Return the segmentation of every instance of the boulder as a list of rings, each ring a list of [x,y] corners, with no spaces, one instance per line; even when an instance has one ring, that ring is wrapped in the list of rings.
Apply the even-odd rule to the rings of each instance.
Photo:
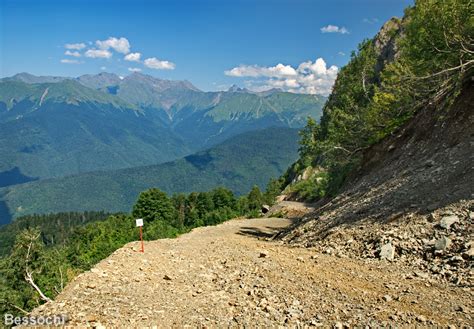
[[[389,241],[389,243],[382,245],[381,249],[380,250],[380,259],[393,260],[395,256],[395,248]]]
[[[447,215],[449,216],[444,216],[440,221],[439,225],[440,227],[445,229],[449,229],[452,224],[459,222],[459,217],[455,215]]]
[[[451,239],[450,239],[447,237],[443,237],[439,239],[435,242],[434,248],[435,246],[435,250],[438,250],[443,251],[449,248],[451,244]]]

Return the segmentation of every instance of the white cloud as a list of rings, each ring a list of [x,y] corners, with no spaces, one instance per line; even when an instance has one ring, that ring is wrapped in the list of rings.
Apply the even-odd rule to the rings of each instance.
[[[241,65],[230,70],[224,72],[226,75],[236,77],[249,77],[253,79],[245,82],[249,89],[256,91],[261,91],[273,88],[279,88],[283,90],[296,93],[319,94],[326,95],[330,94],[333,85],[337,76],[338,71],[338,67],[333,65],[328,68],[325,61],[321,58],[317,58],[314,62],[308,61],[299,64],[297,68],[287,65],[279,64],[272,67],[261,67],[256,65],[252,66]]]
[[[261,67],[256,65],[252,66],[245,65],[241,65],[230,70],[225,71],[225,74],[229,76],[240,77],[279,77],[296,76],[297,74],[295,69],[289,65],[284,65],[280,63],[275,66],[271,67]]]
[[[67,49],[74,50],[80,50],[86,47],[87,46],[83,43],[76,43],[72,44],[65,44],[65,46],[63,46]]]
[[[322,33],[335,33],[348,34],[349,32],[345,27],[341,27],[334,25],[329,25],[325,26],[320,29]]]
[[[101,49],[90,49],[85,52],[85,56],[91,58],[109,58],[113,55],[112,54],[110,51]]]
[[[107,69],[105,66],[101,66],[100,69],[104,71]]]
[[[130,52],[130,44],[128,40],[126,38],[122,37],[120,38],[110,37],[106,40],[97,40],[96,43],[97,47],[103,50],[107,50],[111,48],[120,53],[127,54]]]
[[[141,57],[141,53],[137,52],[133,53],[130,53],[128,54],[123,58],[127,61],[132,61],[139,62]]]
[[[150,58],[148,58],[144,60],[144,65],[149,68],[154,69],[172,70],[175,69],[175,64],[171,62],[167,61],[162,61],[154,57]]]
[[[343,56],[347,55],[343,52],[341,51],[340,51],[339,50],[338,55]]]
[[[80,64],[83,63],[79,61],[74,59],[61,59],[60,62],[64,64]]]
[[[78,51],[74,51],[66,50],[64,54],[68,56],[79,57],[81,57],[81,55]]]
[[[321,58],[318,58],[314,63],[310,61],[305,62],[301,63],[298,67],[298,71],[304,73],[314,73],[320,75],[324,74],[327,70],[325,61]]]
[[[128,39],[124,37],[109,37],[108,39],[102,40],[96,40],[95,44],[89,41],[87,46],[85,43],[68,44],[64,45],[67,50],[63,53],[67,56],[80,57],[83,55],[87,58],[103,58],[108,59],[112,57],[114,52],[124,54],[123,60],[130,62],[142,63],[142,54],[139,52],[130,52],[131,45]],[[159,59],[155,57],[151,57],[143,60],[143,65],[151,69],[164,70],[173,70],[176,66],[174,62]],[[285,72],[293,69],[290,67],[285,67],[280,64],[283,67],[268,68],[275,71],[272,76],[278,76],[282,74],[295,74],[295,72]],[[136,72],[141,71],[141,68],[133,68],[131,67],[127,69],[132,72]],[[64,63],[71,63],[74,61],[65,60]],[[118,57],[117,61],[121,61],[122,59]],[[78,52],[83,49],[84,49],[84,52]],[[105,67],[100,69],[105,70]]]

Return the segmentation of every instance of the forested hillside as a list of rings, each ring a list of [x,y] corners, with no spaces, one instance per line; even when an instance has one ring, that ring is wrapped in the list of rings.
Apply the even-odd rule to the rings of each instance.
[[[129,211],[138,194],[143,190],[156,186],[169,193],[200,191],[206,191],[218,186],[225,186],[238,195],[245,193],[254,185],[263,188],[271,178],[279,177],[297,157],[298,133],[296,129],[282,128],[270,128],[236,136],[208,150],[200,152],[172,162],[158,165],[103,172],[96,172],[56,179],[42,180],[0,189],[0,194],[4,193],[3,199],[8,210],[1,214],[4,223],[9,221],[10,216],[16,217],[28,214],[71,211],[102,210],[111,212]]]
[[[335,195],[348,176],[355,173],[360,166],[365,150],[385,138],[397,133],[397,129],[413,117],[419,110],[436,103],[437,111],[432,114],[442,120],[464,85],[471,83],[474,66],[472,4],[467,0],[450,0],[446,1],[417,1],[414,7],[407,8],[403,19],[394,18],[387,22],[375,38],[361,43],[357,52],[353,52],[351,60],[339,73],[333,91],[324,107],[320,124],[310,119],[301,133],[300,159],[288,172],[286,177],[288,183],[309,167],[313,167],[311,177],[288,188],[289,193],[311,199],[316,199],[326,195]]]

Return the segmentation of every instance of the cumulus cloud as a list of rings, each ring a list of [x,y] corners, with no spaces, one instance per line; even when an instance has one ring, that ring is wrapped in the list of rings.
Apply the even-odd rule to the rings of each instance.
[[[104,66],[101,66],[100,69],[104,71],[104,70],[108,69]]]
[[[252,66],[245,65],[241,65],[230,70],[225,71],[225,74],[229,76],[240,77],[277,77],[296,76],[297,74],[295,69],[289,65],[284,65],[280,63],[275,66],[271,67],[261,67],[256,65]]]
[[[129,41],[125,38],[124,37],[118,38],[114,37],[110,37],[106,40],[97,40],[96,43],[97,47],[103,50],[107,50],[111,48],[120,53],[127,54],[130,52],[130,45]]]
[[[133,53],[131,53],[127,54],[124,58],[126,61],[139,62],[141,57],[141,53],[137,52]]]
[[[68,56],[79,57],[81,57],[81,55],[78,51],[74,51],[66,50],[64,54]]]
[[[81,64],[81,62],[77,60],[73,59],[61,59],[60,62],[64,64]]]
[[[128,71],[133,72],[140,72],[143,70],[140,68],[133,68],[129,67],[128,70]]]
[[[285,91],[300,93],[329,95],[338,73],[338,67],[333,65],[328,68],[326,63],[322,58],[318,58],[314,62],[308,61],[299,64],[297,68],[287,65],[280,64],[270,67],[253,66],[241,65],[230,70],[224,72],[226,75],[236,77],[248,77],[253,79],[246,81],[246,85],[251,89],[255,91],[261,91],[275,88],[279,88]]]
[[[86,47],[87,46],[83,43],[75,43],[71,44],[65,44],[64,48],[71,50],[80,50]]]
[[[341,27],[334,25],[329,25],[325,26],[320,29],[322,33],[335,33],[348,34],[349,32],[345,27]]]
[[[102,49],[90,49],[85,52],[85,56],[91,58],[109,58],[113,55],[112,54],[110,51]]]
[[[154,69],[171,70],[175,69],[175,64],[171,62],[167,61],[163,61],[158,59],[154,57],[150,58],[148,58],[144,60],[144,65],[149,68]]]
[[[142,61],[142,54],[139,52],[131,52],[131,46],[129,40],[124,37],[109,37],[108,39],[102,40],[96,40],[95,43],[90,42],[86,45],[85,43],[77,43],[65,44],[66,50],[64,54],[67,56],[77,57],[78,58],[82,56],[89,58],[109,59],[116,52],[124,55],[123,60],[130,62],[143,64],[147,68],[161,70],[173,70],[177,66],[173,62],[165,60],[161,60],[155,57],[150,57]],[[268,76],[279,76],[283,74],[290,75],[294,75],[296,74],[290,66],[285,66],[281,65],[274,68],[268,68],[269,72],[265,73]],[[141,71],[141,68],[133,68],[131,67],[127,70],[134,72]],[[117,61],[121,61],[123,58],[118,58]],[[68,64],[68,61],[63,62]]]

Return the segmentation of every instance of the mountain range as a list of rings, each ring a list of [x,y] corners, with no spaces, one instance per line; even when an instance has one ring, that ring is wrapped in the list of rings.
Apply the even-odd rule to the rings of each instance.
[[[163,80],[139,73],[135,73],[123,78],[111,73],[104,73],[73,78],[41,76],[23,73],[0,80],[0,169],[1,186],[39,179],[56,177],[98,170],[117,169],[161,163],[173,160],[213,146],[241,133],[275,126],[297,128],[305,124],[307,116],[319,117],[325,96],[292,94],[276,90],[266,93],[253,93],[244,89],[219,92],[203,92],[187,81],[177,81]]]
[[[165,80],[138,73],[123,77],[106,72],[94,75],[83,75],[76,78],[34,75],[22,73],[0,80],[0,212],[4,222],[24,213],[99,209],[109,211],[126,210],[140,190],[152,186],[149,181],[171,193],[213,188],[216,184],[232,187],[236,193],[243,193],[255,183],[263,187],[271,176],[279,176],[296,157],[298,135],[285,130],[303,127],[308,116],[319,119],[326,97],[318,95],[294,94],[275,89],[264,92],[254,92],[234,86],[225,91],[209,92],[201,91],[188,81]],[[99,191],[112,186],[116,187],[108,191],[109,195],[90,203],[87,196],[92,190]],[[202,159],[203,154],[213,154],[212,161],[201,169],[189,159]],[[239,149],[237,141],[248,144],[245,153],[254,155],[255,159],[238,152],[234,154],[229,148]],[[203,175],[208,182],[192,183],[192,175]],[[252,165],[257,161],[262,161],[262,168],[277,168],[263,171]],[[218,171],[214,177],[209,166],[219,162]],[[264,130],[271,127],[284,129],[269,132]],[[239,163],[239,168],[230,164],[231,160]],[[64,189],[59,189],[57,184],[64,184]],[[224,170],[223,163],[231,169]],[[58,202],[69,207],[57,206]],[[265,137],[265,143],[258,141]]]

